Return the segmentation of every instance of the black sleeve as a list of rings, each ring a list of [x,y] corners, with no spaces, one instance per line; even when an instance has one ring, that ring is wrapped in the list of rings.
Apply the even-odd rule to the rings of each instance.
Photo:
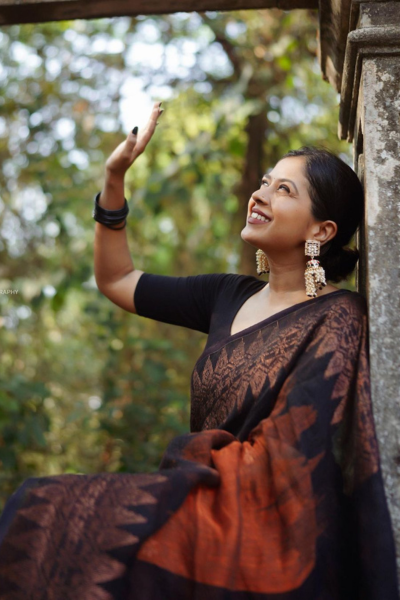
[[[211,274],[183,277],[176,277],[144,273],[140,278],[137,284],[134,296],[134,302],[137,314],[149,318],[163,322],[182,326],[206,333],[209,331],[211,316],[218,296],[230,282],[240,276],[232,274]]]

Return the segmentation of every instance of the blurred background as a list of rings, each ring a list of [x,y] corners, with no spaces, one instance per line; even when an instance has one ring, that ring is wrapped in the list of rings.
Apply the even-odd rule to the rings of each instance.
[[[338,95],[322,78],[316,56],[317,12],[268,10],[107,19],[5,27],[0,31],[0,290],[0,505],[25,478],[50,474],[156,470],[169,439],[189,430],[190,374],[206,340],[204,334],[141,319],[114,306],[98,292],[93,275],[93,197],[102,188],[104,160],[132,127],[145,125],[153,102],[161,99],[165,110],[150,146],[132,168],[127,179],[126,194],[131,206],[127,230],[135,266],[148,272],[179,275],[219,272],[255,273],[254,249],[243,244],[239,234],[245,223],[247,203],[260,178],[288,150],[306,144],[325,145],[351,165],[351,146],[337,139]],[[354,280],[348,280],[341,285],[354,290]]]

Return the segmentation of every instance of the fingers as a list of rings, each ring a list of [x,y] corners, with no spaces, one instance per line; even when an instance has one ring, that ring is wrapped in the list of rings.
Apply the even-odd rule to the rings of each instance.
[[[146,144],[153,134],[159,118],[164,110],[161,108],[162,102],[156,102],[153,107],[149,120],[143,133],[144,136],[149,138],[146,140]]]
[[[156,102],[153,107],[149,120],[145,128],[136,139],[136,144],[134,148],[134,152],[139,154],[143,152],[153,135],[156,127],[158,123],[159,118],[163,112],[163,108],[162,110],[161,107],[162,102]]]
[[[164,110],[165,109],[161,108],[162,102],[159,102],[158,105],[158,118],[160,118],[164,111]],[[158,122],[158,120],[156,123],[157,126]]]
[[[150,119],[151,120],[155,119],[156,120],[163,111],[163,109],[161,109],[162,102],[156,102],[153,106],[153,107]]]
[[[146,126],[143,131],[139,132],[138,127],[135,126],[124,141],[117,147],[107,161],[107,167],[111,170],[120,170],[126,171],[138,156],[142,154],[153,135],[159,118],[163,112],[161,108],[161,101],[154,104],[150,118]]]
[[[128,135],[127,138],[126,142],[127,141],[128,146],[133,148],[136,145],[138,137],[138,128],[136,125]]]
[[[125,173],[139,155],[144,151],[154,132],[157,124],[157,120],[163,112],[161,108],[161,102],[156,102],[153,107],[149,120],[143,131],[139,133],[137,125],[128,134],[126,138],[113,152],[106,162],[106,166],[109,171],[121,173]]]
[[[160,118],[164,111],[164,109],[160,109],[159,111],[159,115],[158,118]],[[159,123],[159,121],[157,121],[156,125],[160,124]]]

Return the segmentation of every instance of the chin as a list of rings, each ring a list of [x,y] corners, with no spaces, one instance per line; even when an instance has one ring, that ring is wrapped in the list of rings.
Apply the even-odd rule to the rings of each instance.
[[[243,241],[249,244],[254,247],[259,248],[257,240],[255,240],[254,231],[251,231],[247,225],[242,229],[241,233],[241,237]]]

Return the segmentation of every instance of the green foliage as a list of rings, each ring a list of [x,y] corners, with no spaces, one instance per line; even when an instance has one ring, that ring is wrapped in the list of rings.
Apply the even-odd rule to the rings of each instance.
[[[239,234],[244,224],[246,195],[241,190],[247,167],[252,120],[261,116],[264,127],[262,151],[265,171],[289,149],[307,143],[323,143],[349,160],[349,148],[335,136],[338,111],[336,94],[321,78],[316,59],[316,14],[311,11],[282,12],[277,10],[196,14],[14,26],[2,29],[0,85],[0,190],[0,288],[16,292],[0,295],[2,350],[0,362],[0,423],[1,501],[26,477],[64,472],[139,471],[156,469],[168,440],[189,428],[189,386],[191,369],[205,342],[203,334],[140,319],[115,307],[97,291],[93,276],[93,224],[90,201],[101,187],[104,159],[122,138],[120,108],[129,100],[135,125],[135,98],[145,91],[155,98],[166,97],[165,111],[153,141],[129,174],[126,193],[132,198],[129,225],[130,246],[136,266],[149,272],[175,274],[238,271],[243,249]],[[133,92],[122,92],[129,82]]]

